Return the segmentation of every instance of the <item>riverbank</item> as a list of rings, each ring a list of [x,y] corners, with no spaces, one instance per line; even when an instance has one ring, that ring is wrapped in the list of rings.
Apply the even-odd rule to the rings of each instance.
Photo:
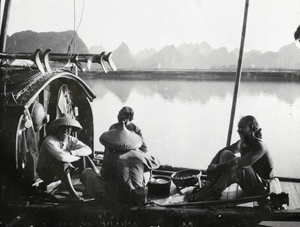
[[[212,80],[225,81],[235,81],[236,71],[232,70],[171,70],[119,70],[115,72],[112,71],[105,74],[101,71],[94,71],[79,73],[80,77],[84,78],[88,77],[95,78],[112,79],[116,79],[123,80],[121,79],[150,80],[157,80],[161,79],[166,80],[170,79],[173,80],[203,80],[208,81]],[[253,70],[243,70],[241,80],[244,81],[281,81],[300,82],[300,70],[261,70],[257,71]]]

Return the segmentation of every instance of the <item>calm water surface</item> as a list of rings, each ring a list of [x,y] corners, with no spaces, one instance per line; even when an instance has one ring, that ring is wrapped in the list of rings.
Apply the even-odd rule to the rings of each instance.
[[[116,122],[118,111],[124,106],[131,106],[135,112],[134,121],[142,130],[144,138],[151,153],[160,159],[161,163],[183,167],[206,168],[215,153],[226,145],[233,93],[234,81],[207,81],[199,80],[195,81],[181,80],[132,80],[84,79],[94,91],[98,98],[91,104],[94,111],[95,131],[95,150],[105,150],[99,142],[99,136],[108,129],[111,124]],[[242,115],[254,115],[260,124],[263,134],[263,138],[273,155],[276,175],[280,176],[299,177],[300,168],[299,164],[300,158],[300,84],[289,82],[241,82],[240,87],[231,142],[234,142],[239,139],[236,125]]]

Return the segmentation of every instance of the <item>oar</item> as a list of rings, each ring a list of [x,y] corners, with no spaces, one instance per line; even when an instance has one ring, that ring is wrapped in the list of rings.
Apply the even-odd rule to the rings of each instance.
[[[237,199],[217,200],[209,201],[189,202],[183,202],[171,204],[160,205],[158,206],[167,207],[207,207],[219,205],[226,205],[231,204],[236,205],[250,202],[259,201],[260,201],[267,198],[267,197],[271,196],[271,202],[279,204],[280,202],[280,205],[287,204],[289,203],[288,194],[282,192],[281,194],[269,193],[265,194],[256,196],[246,197]]]

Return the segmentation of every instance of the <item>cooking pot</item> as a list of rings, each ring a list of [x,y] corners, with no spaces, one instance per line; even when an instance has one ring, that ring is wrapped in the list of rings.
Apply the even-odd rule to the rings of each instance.
[[[150,180],[148,184],[148,194],[150,195],[161,196],[165,196],[170,194],[170,191],[171,179],[169,176],[159,175],[153,175]]]

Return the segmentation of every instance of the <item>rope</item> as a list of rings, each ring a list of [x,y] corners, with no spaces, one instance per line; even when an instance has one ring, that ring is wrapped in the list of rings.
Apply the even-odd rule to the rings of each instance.
[[[23,89],[16,94],[15,98],[17,99],[22,95],[28,91],[37,81],[44,77],[44,74],[40,73],[36,74],[33,78],[32,76],[32,81],[26,85]]]
[[[76,52],[76,37],[82,21],[83,17],[84,10],[85,0],[83,0],[82,6],[81,17],[79,23],[76,30],[76,6],[75,1],[77,0],[74,0],[74,33],[70,43],[68,47],[68,51],[67,54],[70,58],[71,54],[71,47],[74,41],[74,52]]]

